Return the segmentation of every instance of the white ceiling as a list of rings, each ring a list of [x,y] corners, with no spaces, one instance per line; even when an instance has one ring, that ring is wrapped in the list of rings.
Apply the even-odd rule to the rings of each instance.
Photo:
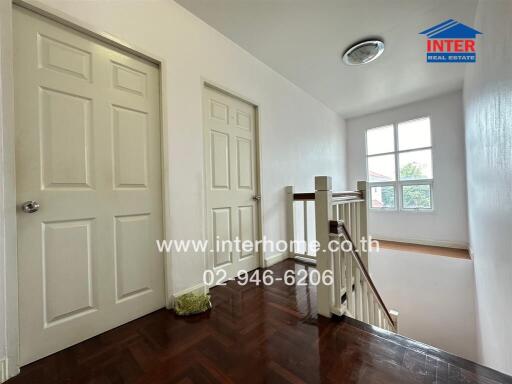
[[[477,0],[176,0],[183,6],[332,109],[347,117],[364,114],[408,103],[461,87],[465,64],[427,64],[425,60],[426,38],[418,33],[427,28],[451,18],[472,26]],[[341,60],[341,54],[352,43],[371,36],[381,36],[387,45],[383,55],[375,62],[362,66],[345,66]]]

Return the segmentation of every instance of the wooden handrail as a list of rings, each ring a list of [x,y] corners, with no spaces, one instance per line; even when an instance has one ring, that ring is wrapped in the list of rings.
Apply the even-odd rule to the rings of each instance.
[[[343,191],[341,192],[333,192],[332,195],[333,198],[352,197],[359,198],[357,199],[361,199],[363,198],[363,194],[362,191]]]
[[[333,198],[332,200],[332,204],[335,205],[342,203],[360,203],[365,202],[365,200],[361,198],[354,198],[348,197],[350,198],[345,198],[341,197],[343,198]]]
[[[359,268],[362,272],[364,277],[367,281],[370,288],[372,292],[377,299],[380,305],[384,311],[388,320],[396,331],[396,325],[393,320],[373,281],[361,259],[360,256],[356,250],[354,250],[354,244],[350,235],[345,226],[344,222],[341,220],[331,220],[329,223],[329,232],[330,236],[341,237],[343,236],[346,240],[350,242],[352,246],[350,251],[356,262]]]
[[[332,198],[338,199],[339,198],[352,198],[363,199],[363,192],[361,191],[344,191],[340,192],[336,192],[332,193]],[[315,194],[314,192],[312,193],[294,193],[293,196],[294,201],[304,201],[315,200]]]
[[[315,193],[294,193],[293,196],[293,200],[295,201],[314,200],[315,200]]]

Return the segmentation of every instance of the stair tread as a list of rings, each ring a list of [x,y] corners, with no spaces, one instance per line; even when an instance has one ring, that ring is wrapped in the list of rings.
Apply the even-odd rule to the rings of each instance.
[[[478,382],[489,384],[498,383],[512,383],[512,377],[488,367],[483,366],[474,362],[432,346],[386,330],[368,324],[347,316],[343,316],[338,318],[345,325],[352,328],[356,328],[367,335],[368,338],[377,337],[387,344],[395,344],[415,354],[425,356],[425,363],[423,369],[428,370],[434,366],[436,373],[444,363],[447,367],[456,367],[462,370],[458,375],[462,379],[467,379],[460,382],[474,382],[468,379],[468,374],[473,378],[478,375]],[[403,361],[407,366],[406,356]]]

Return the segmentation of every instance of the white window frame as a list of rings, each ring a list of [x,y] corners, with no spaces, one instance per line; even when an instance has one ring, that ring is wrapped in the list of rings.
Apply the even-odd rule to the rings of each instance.
[[[366,129],[365,136],[366,177],[370,195],[368,208],[373,211],[386,212],[395,212],[399,211],[408,212],[423,212],[430,213],[434,211],[434,179],[433,146],[431,120],[429,115],[406,120],[389,123]],[[431,155],[432,173],[432,179],[399,180],[400,169],[399,162],[399,154],[421,150],[430,150]],[[404,123],[412,122],[416,120],[419,120],[429,118],[429,124],[431,141],[430,146],[404,150],[399,151],[398,140],[398,125]],[[371,182],[369,177],[368,158],[384,155],[394,155],[395,161],[395,181]],[[394,145],[394,151],[368,155],[367,136],[369,130],[393,125]],[[431,208],[403,208],[403,186],[410,185],[430,185],[430,196]],[[371,187],[384,187],[386,186],[394,186],[395,207],[391,208],[387,207],[372,207]]]

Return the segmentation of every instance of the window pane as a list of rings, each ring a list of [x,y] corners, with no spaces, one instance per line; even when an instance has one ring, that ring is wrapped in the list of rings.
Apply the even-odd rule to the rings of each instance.
[[[431,185],[404,185],[402,188],[402,203],[404,209],[432,209],[431,194]]]
[[[395,188],[392,186],[379,186],[371,188],[371,208],[395,208]]]
[[[432,179],[432,162],[431,149],[425,150],[413,151],[399,154],[400,180]]]
[[[399,150],[405,150],[409,149],[429,147],[431,146],[431,142],[430,119],[428,117],[405,122],[398,124],[398,134]]]
[[[367,130],[367,154],[370,155],[376,154],[394,152],[394,132],[393,127],[391,124],[390,126],[386,126]]]
[[[392,155],[385,155],[368,157],[368,178],[370,182],[374,182],[395,181],[395,155],[391,154]]]

